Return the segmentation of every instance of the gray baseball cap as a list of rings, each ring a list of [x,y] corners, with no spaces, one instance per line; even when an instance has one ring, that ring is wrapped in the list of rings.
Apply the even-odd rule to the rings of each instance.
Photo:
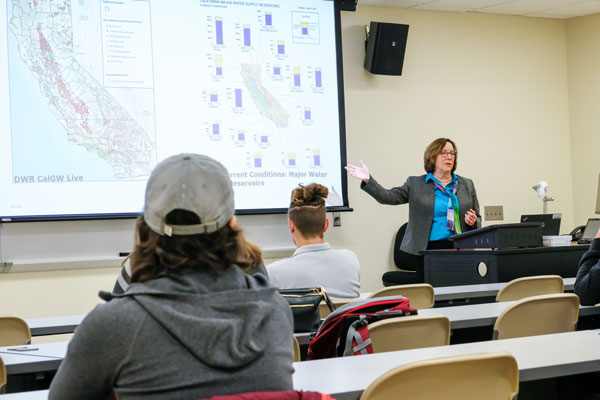
[[[234,197],[231,180],[225,167],[214,159],[203,155],[195,154],[180,154],[169,157],[158,164],[152,172],[146,187],[144,217],[147,224],[153,231],[162,236],[203,234],[217,231],[226,225],[234,215]],[[166,216],[175,209],[181,209],[194,213],[200,218],[201,224],[191,225],[171,225],[166,223]]]

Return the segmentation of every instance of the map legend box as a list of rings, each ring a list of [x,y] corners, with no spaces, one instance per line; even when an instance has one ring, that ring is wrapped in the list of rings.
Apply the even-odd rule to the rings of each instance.
[[[254,167],[260,168],[261,166],[262,168],[262,154],[260,153],[254,153]]]
[[[299,66],[295,66],[293,69],[294,82],[294,86],[301,86],[301,69]]]
[[[272,26],[272,13],[268,12],[266,13],[265,14],[265,25],[268,26]]]
[[[222,64],[222,55],[216,55],[215,58],[215,74],[219,76],[222,76],[223,71]]]
[[[310,120],[311,118],[311,108],[309,107],[305,107],[304,112],[304,119],[306,120]]]
[[[292,12],[292,42],[299,44],[320,44],[320,30],[319,13],[304,11],[300,12]]]
[[[277,44],[277,54],[282,55],[286,54],[285,53],[285,41],[278,41]]]
[[[212,134],[215,135],[219,135],[220,133],[220,125],[217,123],[213,123],[212,126]]]
[[[320,166],[321,164],[320,150],[313,150],[313,165],[316,166]]]
[[[235,107],[237,107],[239,108],[243,106],[242,99],[242,89],[235,89]]]
[[[244,46],[247,47],[251,46],[251,29],[250,25],[244,25],[243,28],[243,38]]]
[[[320,88],[321,86],[322,88],[322,72],[321,68],[315,68],[315,86]]]
[[[223,39],[223,21],[221,17],[216,17],[215,20],[216,41],[217,46],[218,45],[222,45],[224,44]]]

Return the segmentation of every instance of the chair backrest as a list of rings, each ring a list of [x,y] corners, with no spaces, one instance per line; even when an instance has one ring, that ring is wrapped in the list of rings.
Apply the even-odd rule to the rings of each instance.
[[[294,362],[302,361],[301,360],[301,355],[299,343],[296,337],[294,336],[292,336],[293,340]]]
[[[507,283],[498,293],[495,300],[499,302],[506,301],[515,301],[523,298],[545,294],[564,293],[564,282],[561,276],[555,275],[543,275],[541,276],[534,276],[515,279]]]
[[[494,326],[494,339],[503,339],[573,331],[579,315],[579,299],[577,295],[569,293],[543,295],[530,297],[516,301],[504,310],[497,319]]]
[[[386,400],[398,398],[400,393],[402,399],[411,400],[441,399],[448,400],[478,399],[495,400],[506,400],[513,399],[518,392],[518,379],[519,373],[516,361],[512,355],[502,352],[494,353],[479,353],[420,361],[401,365],[389,371],[371,383],[361,396],[360,400]]]
[[[435,299],[434,296],[434,290],[432,286],[428,284],[423,283],[421,284],[416,284],[393,286],[386,287],[372,293],[368,298],[384,297],[389,296],[396,296],[400,295],[410,299],[410,306],[417,309],[425,309],[432,308]]]
[[[27,324],[23,319],[16,317],[8,317],[0,317],[0,347],[5,346],[31,344],[31,333]]]
[[[335,306],[337,308],[344,305],[354,301],[361,300],[358,298],[336,299],[330,298],[331,301]],[[323,300],[319,305],[319,312],[321,319],[322,319],[326,318],[330,313],[331,315],[331,311],[327,305]]]
[[[4,386],[6,385],[7,379],[6,367],[1,357],[0,358],[0,394],[4,394]]]
[[[440,315],[416,315],[396,318],[391,318],[375,322],[367,326],[374,353],[412,349],[448,345],[450,341],[450,321],[446,316]]]
[[[396,234],[394,244],[393,254],[394,264],[400,269],[412,271],[416,271],[419,264],[419,256],[404,252],[400,249],[407,227],[407,223],[404,223],[399,229]]]
[[[448,400],[478,399],[495,400],[506,400],[513,399],[519,391],[519,370],[516,359],[510,354],[502,352],[494,353],[478,353],[420,361],[404,364],[390,370],[372,382],[362,394],[360,400],[385,400],[398,398],[398,394],[402,393],[402,399],[411,400],[441,399]]]

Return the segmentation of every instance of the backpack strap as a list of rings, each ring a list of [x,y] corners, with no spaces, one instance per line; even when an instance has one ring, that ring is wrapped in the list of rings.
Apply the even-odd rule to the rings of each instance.
[[[360,317],[350,325],[347,332],[343,356],[350,356],[356,354],[368,354],[372,352],[371,340],[366,327],[368,323],[366,316],[360,314]]]

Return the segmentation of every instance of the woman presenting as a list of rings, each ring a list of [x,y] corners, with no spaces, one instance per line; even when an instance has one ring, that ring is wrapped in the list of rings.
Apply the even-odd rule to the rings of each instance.
[[[422,250],[452,248],[452,243],[447,239],[451,236],[480,227],[481,221],[475,187],[471,180],[453,173],[457,167],[457,149],[455,143],[450,139],[440,137],[427,146],[424,153],[424,168],[427,174],[419,176],[410,176],[403,185],[389,189],[383,188],[369,173],[367,166],[360,160],[361,167],[349,165],[345,168],[351,176],[361,180],[361,188],[382,204],[409,204],[409,216],[408,225],[400,249],[405,252],[418,256]],[[422,268],[422,256],[419,261]]]

